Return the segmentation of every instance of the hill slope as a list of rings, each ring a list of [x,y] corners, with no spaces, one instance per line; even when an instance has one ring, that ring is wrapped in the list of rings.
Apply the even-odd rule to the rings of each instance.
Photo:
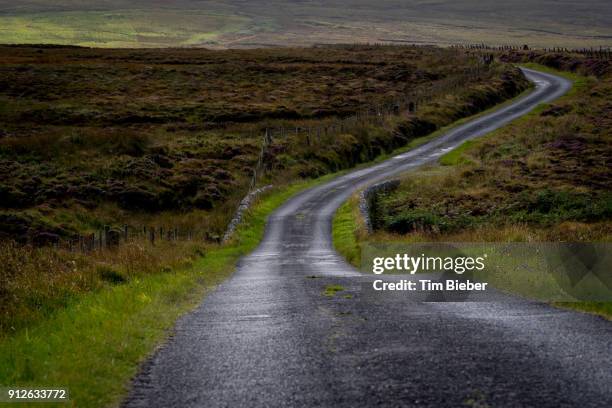
[[[402,41],[435,43],[480,42],[485,38],[487,42],[495,44],[526,43],[537,46],[609,46],[612,42],[612,16],[607,0],[572,1],[535,0],[483,1],[384,0],[375,2],[366,0],[298,1],[263,0],[249,1],[238,0],[210,1],[181,0],[169,2],[154,0],[109,0],[93,3],[81,0],[62,0],[50,2],[37,0],[14,1],[0,0],[0,43],[54,43],[112,47],[143,47],[204,45],[210,47],[244,47],[279,44],[306,45],[322,42]]]

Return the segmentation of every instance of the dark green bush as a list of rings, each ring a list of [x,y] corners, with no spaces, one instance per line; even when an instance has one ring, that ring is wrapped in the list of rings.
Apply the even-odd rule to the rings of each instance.
[[[101,279],[106,282],[113,284],[118,284],[125,283],[128,279],[116,270],[108,266],[97,266],[96,270]]]
[[[426,210],[420,210],[406,210],[395,216],[389,217],[385,219],[386,229],[392,232],[402,234],[417,231],[439,231],[447,228],[447,223],[442,218],[435,214]]]

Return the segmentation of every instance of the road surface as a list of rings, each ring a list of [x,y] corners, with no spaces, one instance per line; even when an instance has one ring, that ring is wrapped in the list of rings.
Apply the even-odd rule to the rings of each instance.
[[[358,188],[425,164],[466,140],[483,135],[530,111],[539,103],[550,101],[565,93],[572,86],[566,79],[526,69],[525,74],[537,85],[535,91],[507,107],[467,123],[422,146],[364,170],[358,170],[295,196],[270,216],[263,242],[252,254],[242,259],[234,275],[205,298],[198,308],[178,321],[174,336],[142,368],[125,403],[126,407],[271,407],[292,406],[364,407],[379,406],[604,407],[612,407],[612,324],[597,317],[552,308],[545,305],[517,299],[500,302],[424,302],[412,296],[369,296],[362,289],[373,277],[360,274],[333,251],[331,240],[331,219],[338,206]],[[326,285],[339,284],[346,290],[333,297],[323,296]]]

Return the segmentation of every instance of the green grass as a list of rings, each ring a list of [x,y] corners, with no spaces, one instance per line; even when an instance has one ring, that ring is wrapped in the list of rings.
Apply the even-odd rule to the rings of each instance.
[[[338,285],[327,285],[324,290],[323,294],[328,297],[334,297],[337,293],[345,290],[344,286]]]
[[[357,221],[359,217],[358,210],[359,212],[358,200],[354,197],[343,204],[337,211],[333,219],[332,232],[332,237],[334,248],[351,264],[356,267],[359,267],[360,259],[360,248],[358,238],[359,226]]]
[[[448,152],[439,159],[439,163],[444,166],[453,166],[461,164],[472,164],[473,162],[465,156],[465,153],[475,148],[485,139],[490,138],[494,138],[496,134],[504,131],[503,128],[489,133],[475,140],[470,140],[466,141],[456,148]],[[575,93],[589,85],[589,78],[582,75],[570,72],[556,70],[540,64],[534,63],[522,63],[521,66],[532,69],[564,77],[573,83],[572,87],[565,96],[565,98],[575,95]],[[518,96],[498,106],[473,117],[463,119],[456,124],[453,124],[453,127],[492,112],[515,101],[531,92],[534,88],[530,88],[522,93]],[[540,104],[533,110],[526,115],[515,120],[514,123],[519,123],[526,122],[538,115],[549,105],[547,104]]]
[[[99,2],[80,0],[56,0],[49,2],[38,0],[0,0],[0,11],[20,17],[22,22],[18,32],[31,42],[67,41],[90,42],[92,35],[86,23],[91,22],[96,32],[121,46],[131,46],[124,38],[116,39],[105,31],[120,30],[131,33],[130,20],[145,35],[174,46],[185,45],[186,38],[197,38],[197,20],[189,17],[203,13],[215,13],[249,19],[251,23],[241,29],[233,28],[231,20],[212,31],[231,34],[214,40],[224,46],[250,46],[264,44],[304,45],[318,43],[380,42],[384,40],[421,42],[433,44],[480,43],[483,39],[492,44],[526,44],[538,46],[596,47],[609,45],[609,14],[604,0],[581,1],[580,8],[550,0],[529,3],[529,7],[524,7],[524,1],[466,0],[434,0],[412,1],[382,0],[375,2],[362,0],[315,2],[290,2],[278,0],[241,2],[230,0],[211,1],[179,0],[171,2],[134,0],[110,0]],[[147,7],[143,14],[166,14],[166,19],[156,18],[143,28],[146,19],[136,13]],[[91,17],[105,14],[117,15],[120,23]],[[71,13],[75,16],[64,24],[60,17]],[[206,42],[210,28],[202,26],[201,31]],[[41,15],[48,20],[41,24]],[[119,20],[124,14],[126,21]]]
[[[48,12],[10,15],[0,15],[0,42],[17,44],[34,43],[48,43],[97,47],[159,47],[215,44],[220,36],[245,30],[250,22],[249,18],[236,15],[226,15],[195,10],[145,10],[82,11]]]
[[[475,139],[466,141],[456,148],[439,158],[439,163],[446,166],[451,166],[464,163],[467,164],[471,163],[471,161],[463,156],[463,153],[471,148],[478,143]]]
[[[558,302],[553,304],[555,306],[593,314],[604,317],[609,320],[612,320],[612,302],[579,302],[575,303],[569,302]]]
[[[177,318],[197,305],[205,294],[230,275],[238,259],[255,248],[263,235],[267,215],[295,193],[332,177],[331,175],[321,179],[299,182],[268,194],[255,205],[229,245],[215,248],[209,251],[190,268],[173,272],[146,276],[121,285],[82,296],[80,300],[57,312],[43,323],[0,342],[0,384],[14,386],[61,386],[69,388],[73,406],[98,407],[117,404],[126,392],[130,379],[137,371],[139,364],[167,337]]]

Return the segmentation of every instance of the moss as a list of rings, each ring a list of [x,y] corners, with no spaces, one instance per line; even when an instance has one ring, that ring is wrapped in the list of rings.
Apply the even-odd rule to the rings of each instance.
[[[340,285],[327,285],[324,290],[323,294],[328,297],[334,297],[337,293],[345,290],[345,288]]]

